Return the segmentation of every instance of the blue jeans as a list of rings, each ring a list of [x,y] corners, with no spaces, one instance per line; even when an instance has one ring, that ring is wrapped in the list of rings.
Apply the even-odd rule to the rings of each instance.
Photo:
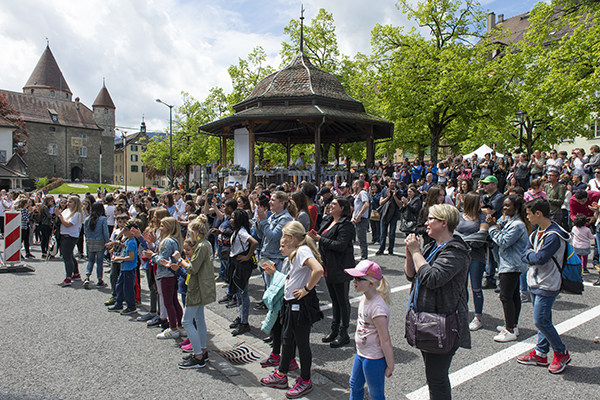
[[[195,306],[186,306],[184,312],[182,320],[182,324],[186,331],[193,349],[193,354],[202,354],[203,350],[207,348],[207,329],[204,314],[204,305],[199,305]]]
[[[245,324],[248,323],[249,310],[250,306],[250,300],[249,296],[248,283],[247,282],[243,290],[237,288],[237,295],[236,295],[238,307],[238,311],[241,323]],[[235,286],[233,283],[231,286]]]
[[[592,260],[593,265],[597,265],[600,264],[599,256],[600,252],[599,245],[600,247],[600,234],[598,231],[595,235],[596,245],[594,246],[593,261]]]
[[[227,265],[227,261],[225,261],[221,260],[221,250],[222,246],[221,244],[217,242],[216,244],[217,250],[217,254],[219,258],[220,262],[220,269],[218,275],[219,278],[224,279],[225,277]]]
[[[527,283],[527,270],[520,274],[520,292],[523,293],[527,293],[529,290]]]
[[[469,274],[473,296],[475,311],[474,315],[479,317],[482,316],[482,312],[483,308],[484,300],[482,289],[482,280],[485,269],[486,263],[472,260],[469,266]]]
[[[86,272],[87,275],[91,275],[95,264],[96,264],[96,271],[97,279],[100,280],[103,278],[103,265],[104,251],[99,251],[95,252],[88,252],[88,262]]]
[[[385,357],[374,360],[362,357],[357,354],[355,357],[352,372],[349,383],[351,391],[349,400],[362,400],[364,397],[364,387],[367,382],[369,395],[372,400],[381,400],[385,399],[384,388],[385,390],[385,370],[387,366]]]
[[[265,285],[265,290],[269,287],[272,279],[272,276],[263,270],[263,278]],[[277,271],[281,271],[283,264],[283,259],[269,259],[269,261],[270,261],[274,264]]]
[[[551,345],[554,352],[565,353],[566,348],[561,339],[552,322],[552,307],[555,301],[556,297],[546,297],[532,294],[533,314],[533,321],[538,330],[538,342],[536,346],[536,351],[541,354],[547,354]]]
[[[136,309],[135,294],[135,270],[131,270],[125,271],[121,270],[116,286],[116,299],[115,306],[120,307],[123,303],[124,300],[128,308]]]
[[[388,227],[389,229],[389,245],[388,250],[393,251],[395,242],[396,229],[397,225],[398,217],[397,213],[395,213],[391,220],[389,224],[385,224],[383,220],[380,221],[380,230],[381,234],[380,239],[380,244],[379,251],[382,252],[384,251],[386,242],[386,238],[388,235]]]
[[[498,247],[495,243],[489,248],[488,255],[488,263],[486,266],[486,271],[485,276],[487,281],[491,283],[496,284],[495,274],[497,269],[497,261]]]
[[[367,230],[369,226],[369,218],[361,218],[360,222],[356,223],[355,226],[356,236],[358,240],[361,251],[361,259],[367,259],[368,257]]]

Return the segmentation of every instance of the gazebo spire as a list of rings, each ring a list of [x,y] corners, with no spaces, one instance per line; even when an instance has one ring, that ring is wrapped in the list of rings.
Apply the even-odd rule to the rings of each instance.
[[[303,3],[301,6],[301,15],[300,19],[301,23],[301,27],[300,46],[300,52],[303,53],[303,28],[304,12]]]

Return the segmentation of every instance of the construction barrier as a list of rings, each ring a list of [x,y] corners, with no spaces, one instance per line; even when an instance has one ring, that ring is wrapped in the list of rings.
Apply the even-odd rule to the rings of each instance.
[[[21,261],[21,212],[13,211],[5,211],[5,224],[4,228],[5,240],[5,244],[4,259],[6,263],[17,263]]]

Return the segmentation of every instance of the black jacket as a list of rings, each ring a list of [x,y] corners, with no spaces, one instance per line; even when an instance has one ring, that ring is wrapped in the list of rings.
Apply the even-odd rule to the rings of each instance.
[[[407,205],[400,208],[401,218],[405,221],[415,221],[418,225],[420,212],[422,208],[422,201],[419,195],[415,195],[411,201]]]
[[[332,228],[323,233],[332,223],[333,219],[324,222],[319,229],[319,233],[321,236],[319,243],[319,248],[322,260],[327,272],[326,283],[340,283],[349,281],[353,278],[344,272],[344,269],[354,268],[355,264],[354,255],[353,242],[355,235],[355,228],[351,221],[348,217],[342,217]]]
[[[458,343],[459,347],[470,348],[471,344],[468,317],[468,308],[466,287],[468,271],[471,260],[469,246],[457,235],[435,254],[429,263],[421,267],[417,273],[421,281],[417,299],[417,311],[438,313],[448,315],[453,313],[458,309],[458,324],[459,336]],[[422,254],[426,257],[437,244],[433,242],[423,248]],[[413,283],[414,290],[414,280],[409,278]]]

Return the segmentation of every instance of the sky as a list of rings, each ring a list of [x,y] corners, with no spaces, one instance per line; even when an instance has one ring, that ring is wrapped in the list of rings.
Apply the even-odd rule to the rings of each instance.
[[[198,100],[204,99],[211,87],[220,86],[230,93],[232,85],[226,68],[244,58],[257,46],[262,46],[268,55],[267,63],[277,69],[280,64],[279,52],[282,42],[287,40],[282,31],[291,20],[299,18],[301,3],[287,0],[84,0],[0,0],[0,42],[4,51],[0,61],[0,89],[21,92],[45,48],[48,38],[50,47],[73,94],[90,108],[102,86],[103,78],[115,104],[117,126],[128,132],[138,131],[143,116],[149,132],[168,129],[169,111],[167,107],[154,101],[158,98],[177,107],[182,104],[181,92],[185,91]],[[394,0],[303,0],[307,25],[322,7],[334,15],[339,51],[352,57],[358,52],[370,54],[371,29],[378,23],[404,27],[407,32],[413,24],[396,8]],[[531,10],[537,2],[529,0],[481,0],[482,8],[508,18]]]

